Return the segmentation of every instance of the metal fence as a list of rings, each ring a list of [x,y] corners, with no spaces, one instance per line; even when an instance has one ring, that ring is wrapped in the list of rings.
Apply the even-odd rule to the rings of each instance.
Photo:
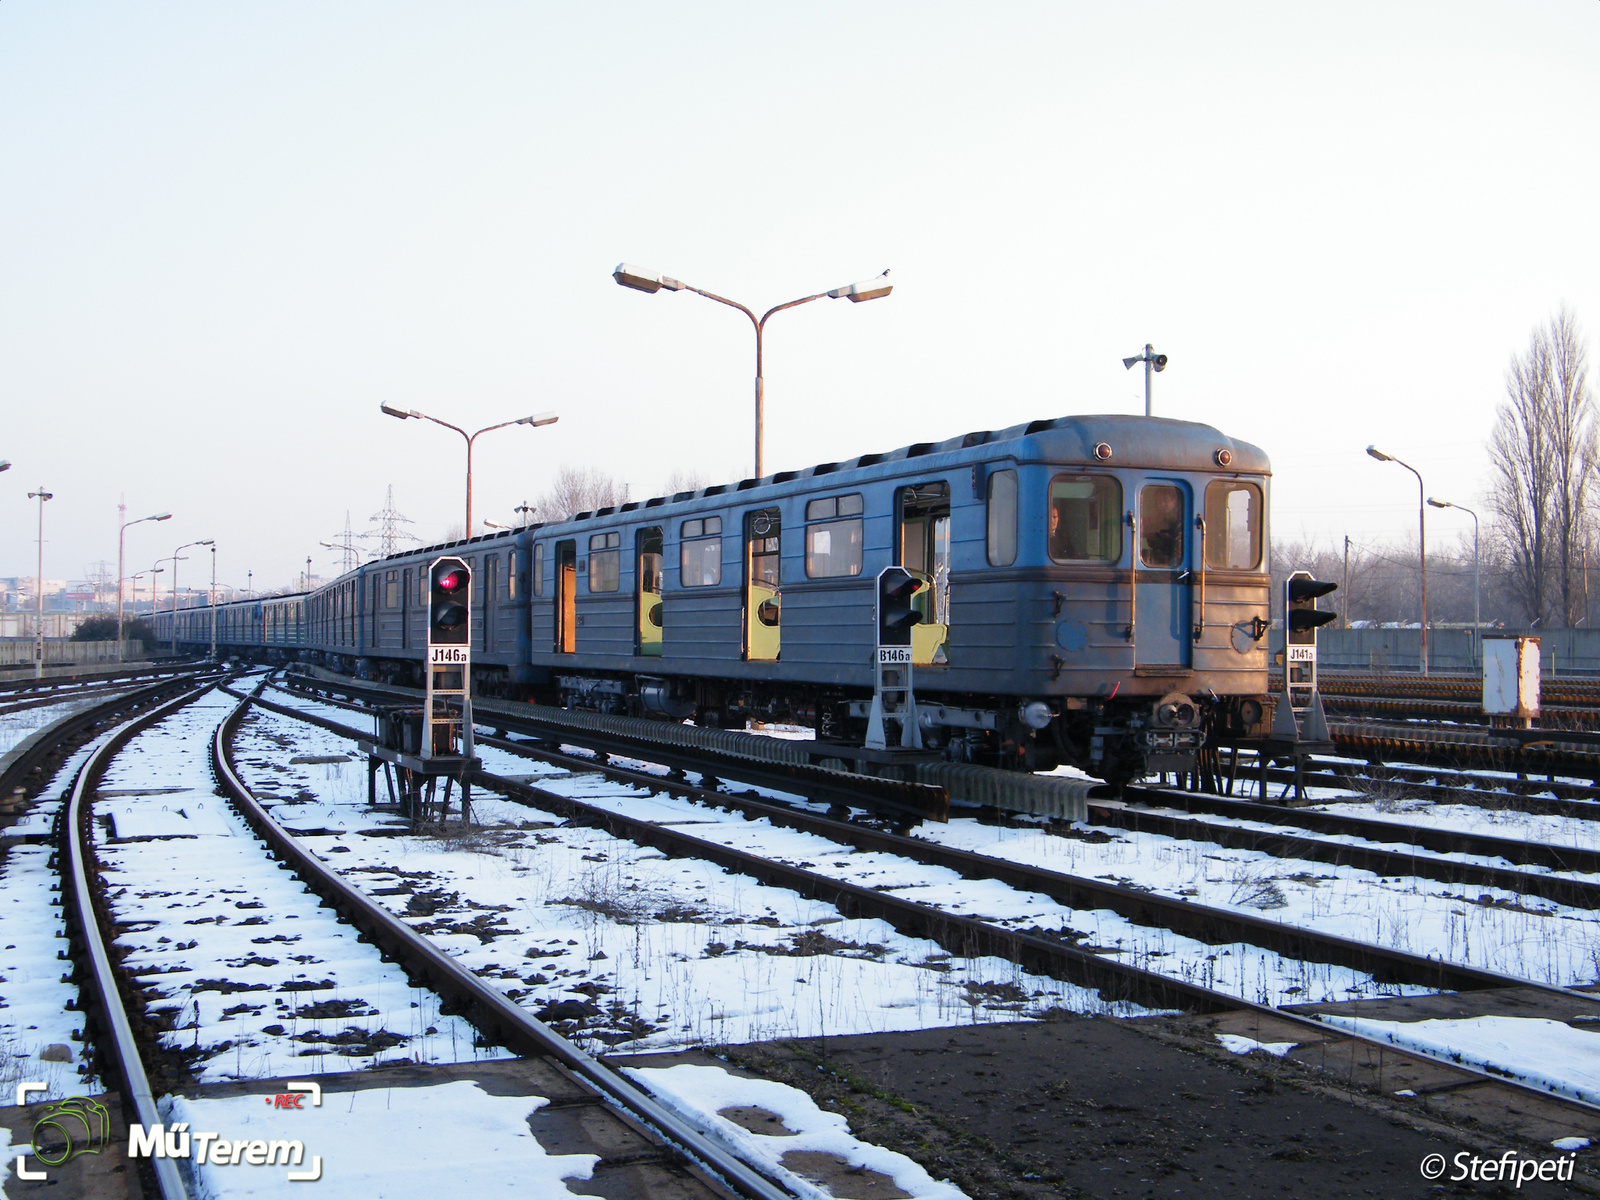
[[[1421,660],[1421,636],[1418,628],[1325,628],[1318,631],[1318,667],[1324,670],[1356,670],[1370,672],[1419,673]],[[1573,675],[1600,675],[1600,629],[1533,629],[1486,630],[1496,637],[1529,636],[1540,638],[1541,674],[1545,677]],[[1475,637],[1471,629],[1429,628],[1429,670],[1436,673],[1462,672],[1476,674],[1482,672],[1481,636]],[[1274,629],[1270,634],[1275,663],[1285,641],[1282,629]]]

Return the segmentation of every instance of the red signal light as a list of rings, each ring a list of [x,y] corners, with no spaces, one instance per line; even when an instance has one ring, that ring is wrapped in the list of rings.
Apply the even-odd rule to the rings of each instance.
[[[453,592],[462,586],[463,578],[459,571],[452,570],[439,577],[436,586],[446,592]]]

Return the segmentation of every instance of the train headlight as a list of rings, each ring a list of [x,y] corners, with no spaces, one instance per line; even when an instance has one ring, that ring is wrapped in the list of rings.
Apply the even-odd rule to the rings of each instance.
[[[1200,715],[1199,708],[1192,699],[1181,693],[1171,693],[1157,702],[1153,712],[1153,723],[1158,727],[1172,729],[1188,729],[1197,725]]]

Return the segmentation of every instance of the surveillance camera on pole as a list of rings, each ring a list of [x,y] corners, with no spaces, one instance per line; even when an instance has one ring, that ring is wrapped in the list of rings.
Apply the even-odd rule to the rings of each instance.
[[[1167,355],[1155,353],[1151,344],[1146,344],[1141,355],[1122,359],[1125,369],[1132,369],[1134,365],[1143,362],[1145,366],[1145,413],[1147,417],[1152,415],[1152,372],[1162,372],[1169,362]]]

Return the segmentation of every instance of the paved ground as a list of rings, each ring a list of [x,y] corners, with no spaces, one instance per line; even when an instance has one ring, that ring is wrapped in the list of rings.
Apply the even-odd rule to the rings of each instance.
[[[1563,1159],[1549,1144],[1508,1143],[1490,1128],[1453,1129],[1412,1102],[1341,1090],[1324,1071],[1257,1052],[1244,1057],[1203,1049],[1191,1026],[1180,1022],[1072,1018],[1040,1024],[1005,1024],[722,1048],[731,1064],[805,1089],[822,1105],[847,1114],[855,1135],[918,1158],[935,1176],[955,1181],[975,1200],[1057,1197],[1319,1197],[1561,1196],[1600,1192],[1581,1172],[1575,1184],[1529,1182],[1519,1189],[1496,1182],[1449,1182],[1457,1153],[1497,1155],[1510,1148],[1535,1158]],[[1419,1167],[1430,1153],[1448,1160],[1443,1182],[1424,1180]]]

